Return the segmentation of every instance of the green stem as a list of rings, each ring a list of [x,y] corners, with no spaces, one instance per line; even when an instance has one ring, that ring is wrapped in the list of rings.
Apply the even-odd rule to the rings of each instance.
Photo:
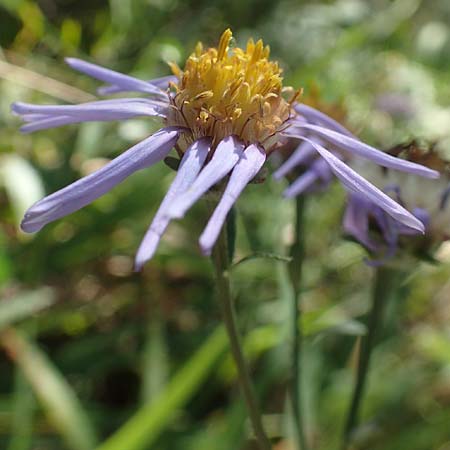
[[[301,317],[301,285],[302,269],[304,257],[304,218],[305,200],[304,196],[298,196],[295,203],[296,209],[295,229],[294,240],[290,250],[290,255],[292,259],[289,265],[289,274],[292,287],[292,348],[291,346],[292,370],[290,388],[294,423],[294,427],[296,435],[296,447],[300,450],[306,450],[308,449],[304,423],[302,385],[302,361],[303,335]]]
[[[397,280],[398,275],[394,269],[380,266],[376,271],[373,285],[372,300],[372,305],[368,316],[367,327],[367,334],[362,338],[361,343],[355,384],[346,422],[341,449],[343,450],[347,449],[351,441],[351,436],[358,423],[360,409],[368,376],[371,356],[375,344],[378,331],[386,302],[390,296],[398,285]]]
[[[270,442],[265,433],[262,423],[261,416],[252,385],[250,379],[249,371],[243,354],[240,336],[237,327],[235,310],[231,294],[229,275],[229,257],[227,233],[227,227],[224,227],[213,250],[212,258],[216,272],[217,292],[219,300],[222,310],[223,318],[227,331],[229,339],[231,351],[238,370],[238,377],[240,384],[247,406],[250,418],[260,450],[270,450],[271,446]]]

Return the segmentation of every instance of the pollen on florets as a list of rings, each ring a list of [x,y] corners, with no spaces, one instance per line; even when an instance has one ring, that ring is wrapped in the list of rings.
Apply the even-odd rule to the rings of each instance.
[[[193,140],[203,136],[211,136],[215,145],[226,136],[235,135],[247,143],[260,143],[267,151],[272,147],[277,133],[290,116],[293,102],[300,92],[295,93],[289,101],[281,95],[286,91],[282,84],[282,71],[277,62],[269,61],[270,49],[260,40],[255,43],[251,38],[248,42],[246,49],[236,48],[229,49],[233,33],[228,29],[222,34],[218,47],[205,49],[200,42],[187,60],[183,71],[176,64],[170,63],[173,73],[178,77],[178,82],[172,84],[173,93],[167,121],[169,125],[185,126],[191,130]]]

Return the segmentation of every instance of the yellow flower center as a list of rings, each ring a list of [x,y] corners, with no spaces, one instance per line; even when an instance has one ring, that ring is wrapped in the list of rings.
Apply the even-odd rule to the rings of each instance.
[[[236,135],[247,143],[261,143],[267,151],[274,145],[276,133],[290,116],[292,104],[299,92],[295,93],[289,102],[282,97],[283,88],[281,75],[282,71],[277,63],[269,60],[270,49],[260,40],[255,43],[250,38],[245,50],[240,48],[229,49],[232,36],[231,30],[227,29],[221,36],[218,48],[203,49],[203,45],[199,41],[194,52],[187,60],[183,71],[175,63],[170,65],[179,82],[171,84],[174,91],[168,116],[168,124],[188,127],[193,135],[181,145],[182,149],[196,139],[203,136],[212,136],[214,146],[226,136]]]

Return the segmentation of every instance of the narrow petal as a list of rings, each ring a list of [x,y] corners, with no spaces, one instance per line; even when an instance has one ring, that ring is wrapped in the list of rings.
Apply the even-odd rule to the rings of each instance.
[[[26,134],[41,130],[59,127],[72,124],[86,122],[97,122],[117,120],[125,120],[130,119],[137,116],[131,114],[129,115],[125,115],[121,117],[109,118],[102,115],[96,116],[92,116],[88,119],[78,116],[61,116],[42,119],[33,121],[28,123],[20,128],[20,131],[25,134]]]
[[[332,118],[320,111],[310,106],[303,104],[296,104],[294,107],[296,111],[305,117],[309,121],[315,123],[319,123],[350,137],[354,137],[352,133],[338,122]]]
[[[165,117],[167,105],[161,102],[156,102],[145,99],[119,99],[115,100],[106,100],[76,105],[36,105],[18,102],[12,104],[12,112],[17,115],[21,116],[24,121],[29,123],[20,128],[22,132],[27,133],[39,130],[57,127],[70,124],[91,121],[103,121],[124,120],[139,116]]]
[[[167,213],[170,218],[179,218],[183,217],[187,210],[205,193],[213,186],[222,179],[230,172],[241,157],[244,147],[243,143],[238,140],[235,136],[229,136],[222,140],[217,147],[211,160],[203,169],[197,178],[188,190],[174,201]]]
[[[377,250],[375,243],[369,238],[369,211],[371,203],[370,203],[365,199],[358,195],[352,194],[350,193],[347,200],[347,206],[344,214],[343,223],[343,229],[348,235],[352,236],[357,240],[368,248],[373,251]]]
[[[383,236],[383,238],[388,247],[388,251],[387,255],[393,255],[397,248],[399,230],[401,227],[408,230],[414,234],[420,233],[417,229],[413,229],[406,226],[396,221],[383,210],[380,208],[369,204],[367,208],[370,208],[370,214],[374,217],[377,224]]]
[[[219,235],[228,213],[247,184],[254,178],[261,168],[265,161],[266,155],[264,151],[255,145],[249,145],[245,150],[233,170],[223,195],[200,238],[200,247],[205,255],[210,255],[213,247]]]
[[[320,158],[313,162],[307,170],[299,177],[284,191],[283,195],[288,198],[303,194],[307,190],[317,183],[319,183],[323,186],[328,185],[332,178],[332,172],[327,162]]]
[[[109,84],[116,85],[126,91],[134,91],[161,96],[165,95],[161,90],[152,84],[147,82],[94,64],[75,58],[66,58],[65,61],[73,69],[99,80]]]
[[[426,230],[428,229],[431,223],[431,217],[429,212],[426,209],[417,207],[412,209],[412,214],[422,222]],[[416,230],[413,230],[409,228],[401,227],[399,231],[402,234],[410,235],[417,234]]]
[[[422,176],[428,178],[439,178],[438,172],[421,165],[392,156],[360,141],[331,130],[319,126],[307,124],[300,124],[293,127],[315,132],[322,138],[339,147],[363,158],[371,160],[382,166]],[[285,133],[294,137],[303,138],[300,132],[293,132],[289,129]]]
[[[398,245],[399,228],[402,227],[407,230],[417,232],[419,231],[404,226],[396,221],[380,208],[358,194],[349,194],[349,197],[344,217],[343,226],[345,232],[352,236],[368,249],[372,252],[377,254],[382,258],[378,259],[365,260],[367,265],[376,267],[384,264],[395,255]],[[374,219],[382,236],[375,240],[370,236],[369,229],[369,221]]]
[[[30,133],[37,131],[46,129],[55,128],[71,124],[83,122],[83,121],[74,117],[66,116],[61,116],[59,117],[47,118],[34,121],[28,123],[20,128],[20,132],[25,134]]]
[[[187,190],[192,184],[203,166],[211,146],[211,140],[208,138],[202,138],[192,144],[184,154],[176,175],[159,208],[138,250],[135,261],[135,270],[139,271],[146,262],[151,259],[155,252],[161,237],[168,225],[170,220],[165,213],[176,197]]]
[[[110,110],[118,110],[120,107],[126,110],[134,107],[141,111],[143,107],[148,109],[143,111],[147,113],[153,110],[162,112],[166,110],[168,106],[168,102],[161,100],[142,98],[119,98],[113,99],[90,102],[74,105],[52,105],[32,104],[20,102],[14,102],[11,106],[11,110],[12,114],[18,116],[23,120],[27,122],[44,119],[57,115],[71,115],[87,111],[89,112],[98,111],[102,112]]]
[[[161,103],[156,103],[146,99],[118,99],[116,100],[105,100],[75,105],[36,105],[19,102],[13,103],[11,108],[14,113],[20,115],[37,114],[50,116],[60,115],[85,117],[88,119],[92,116],[98,117],[100,114],[106,118],[113,117],[111,118],[134,115],[147,115],[151,116],[158,115],[163,115],[167,106]]]
[[[312,141],[309,141],[316,149],[319,153],[327,162],[334,173],[341,181],[347,189],[366,198],[385,211],[396,220],[411,228],[413,228],[423,233],[424,229],[423,223],[379,189],[370,183],[340,160],[330,152],[320,145]]]
[[[180,128],[170,127],[161,130],[128,150],[97,171],[48,196],[34,204],[26,213],[21,225],[22,229],[26,232],[34,232],[39,230],[48,223],[67,215],[85,206],[106,193],[134,172],[149,166],[164,158],[176,142],[180,133]]]
[[[283,193],[283,196],[287,198],[292,198],[302,194],[306,191],[311,187],[318,181],[318,175],[313,171],[307,171],[296,179]]]
[[[303,141],[296,149],[288,159],[275,171],[273,175],[274,179],[279,180],[289,173],[292,170],[299,165],[303,164],[309,160],[311,156],[316,154],[316,150],[307,141]]]
[[[151,84],[162,90],[166,90],[170,82],[177,82],[177,77],[173,75],[168,75],[170,76],[166,76],[146,81]],[[115,85],[109,85],[107,86],[103,86],[97,89],[97,93],[100,95],[108,95],[125,92],[127,91],[119,86]]]

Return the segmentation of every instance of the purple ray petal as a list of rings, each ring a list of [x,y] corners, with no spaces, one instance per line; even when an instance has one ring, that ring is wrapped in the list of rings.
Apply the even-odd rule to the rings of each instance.
[[[331,130],[319,126],[307,124],[297,124],[292,127],[309,130],[315,132],[321,137],[333,144],[338,146],[343,149],[363,158],[371,160],[382,166],[422,176],[428,178],[439,178],[439,172],[433,170],[421,165],[392,156],[366,144],[360,141]],[[292,137],[302,138],[302,133],[289,130],[284,133]]]
[[[369,260],[365,260],[366,264],[373,266],[379,266],[385,263],[393,257],[398,247],[398,242],[399,228],[402,227],[408,230],[413,230],[397,222],[384,211],[380,208],[358,194],[350,194],[344,217],[343,226],[346,233],[352,236],[372,252],[380,254],[383,250],[387,248],[387,250],[381,259]],[[374,241],[369,234],[369,223],[370,219],[375,220],[384,241]],[[419,231],[414,230],[415,234]]]
[[[152,84],[142,80],[126,75],[120,73],[76,58],[66,58],[65,61],[73,69],[99,80],[112,85],[115,85],[126,91],[134,91],[161,96],[165,95],[161,90]]]
[[[332,177],[332,172],[327,162],[322,159],[319,159],[312,164],[310,170],[311,170],[316,173],[319,178],[325,183],[329,183],[331,181]],[[341,159],[337,155],[336,158]]]
[[[327,162],[321,158],[312,163],[310,167],[289,186],[283,193],[284,197],[291,198],[302,194],[310,188],[317,182],[322,181],[322,184],[326,185],[332,180],[332,172]],[[314,149],[314,147],[310,146]]]
[[[376,251],[377,249],[376,245],[369,236],[369,211],[372,204],[365,199],[358,195],[352,194],[350,193],[347,200],[347,206],[344,214],[343,223],[343,228],[346,233],[352,236],[372,251]]]
[[[425,227],[428,227],[430,223],[431,219],[430,213],[426,210],[423,208],[415,207],[412,211],[413,214],[423,223]]]
[[[303,104],[298,103],[293,107],[297,112],[305,117],[309,122],[318,123],[323,125],[347,136],[354,137],[354,135],[337,121],[320,111],[310,106]]]
[[[59,127],[72,124],[86,122],[93,122],[97,121],[100,122],[104,121],[121,120],[125,120],[130,119],[137,116],[131,114],[129,115],[117,116],[113,118],[102,115],[97,116],[93,115],[88,119],[80,117],[74,116],[61,116],[42,119],[30,122],[20,128],[20,131],[25,134],[26,134],[41,130]]]
[[[416,229],[412,229],[396,221],[383,210],[380,208],[373,205],[369,205],[370,212],[375,219],[378,226],[382,233],[384,239],[388,246],[390,252],[394,253],[397,245],[398,240],[398,236],[400,227],[401,227],[415,233],[416,234],[421,232]]]
[[[179,218],[183,217],[187,210],[205,193],[213,186],[227,175],[233,168],[238,161],[242,154],[244,147],[243,143],[234,136],[228,136],[219,143],[210,162],[204,167],[195,181],[188,190],[174,201],[167,213],[170,218]]]
[[[255,145],[249,145],[245,150],[234,168],[222,197],[212,215],[208,223],[199,240],[201,249],[205,255],[210,255],[213,247],[219,235],[228,213],[244,188],[255,176],[258,173],[265,161],[266,157],[264,150]]]
[[[19,116],[24,122],[32,122],[40,120],[44,120],[48,118],[48,116],[44,114],[27,114],[21,115],[13,112],[12,111],[13,115]]]
[[[20,128],[22,132],[27,133],[39,130],[51,128],[69,124],[91,121],[101,121],[124,120],[139,116],[165,117],[165,113],[167,106],[161,102],[156,102],[145,99],[119,99],[115,100],[106,100],[75,105],[36,105],[18,102],[12,104],[12,112],[16,115],[20,115],[27,124]]]
[[[74,105],[52,105],[32,104],[21,102],[14,102],[11,106],[11,111],[13,115],[21,117],[23,120],[28,121],[48,118],[54,115],[68,114],[67,111],[71,114],[76,114],[80,112],[104,111],[108,112],[109,109],[116,110],[121,108],[130,109],[134,107],[140,110],[146,107],[150,110],[152,108],[157,111],[159,110],[163,111],[169,106],[168,102],[164,100],[160,100],[143,98],[118,98],[114,99],[102,100]]]
[[[378,226],[382,234],[385,243],[387,247],[387,250],[382,258],[378,259],[366,260],[366,264],[373,267],[377,267],[384,264],[394,256],[398,248],[398,244],[399,230],[401,227],[415,233],[421,233],[417,230],[414,230],[394,220],[381,209],[372,205],[371,213],[375,219]],[[379,244],[377,250],[381,250],[382,247]]]
[[[174,75],[166,76],[150,80],[147,80],[147,83],[151,84],[162,90],[166,90],[170,82],[177,82],[178,78]],[[113,94],[127,92],[119,86],[115,85],[109,85],[107,86],[103,86],[97,89],[97,93],[100,95],[109,95]]]
[[[178,171],[157,212],[144,238],[141,243],[135,258],[135,270],[139,271],[145,263],[153,257],[162,235],[169,224],[170,220],[165,213],[177,196],[187,190],[192,184],[203,166],[211,146],[211,140],[208,138],[202,138],[191,145],[185,153],[181,161]]]
[[[168,105],[157,103],[144,99],[120,99],[116,100],[105,100],[75,105],[37,105],[18,102],[12,104],[12,111],[16,114],[21,115],[36,114],[45,115],[51,117],[56,115],[75,116],[84,117],[88,119],[92,116],[98,117],[101,113],[104,117],[119,117],[122,115],[128,116],[132,114],[137,115],[162,115],[165,109]]]
[[[315,155],[316,151],[309,143],[304,141],[300,143],[300,144],[288,159],[274,172],[273,176],[275,180],[279,180],[286,175],[297,166],[302,164],[306,162],[313,155]]]
[[[423,223],[379,189],[370,183],[352,169],[345,164],[330,152],[320,145],[315,142],[308,140],[316,149],[319,153],[327,162],[334,173],[341,181],[347,189],[366,198],[381,208],[398,221],[411,228],[413,228],[423,233],[424,229]]]
[[[300,176],[283,192],[283,196],[287,198],[292,198],[302,194],[306,191],[316,183],[319,177],[314,171],[308,171]]]
[[[58,117],[48,118],[33,121],[24,125],[20,128],[20,132],[25,134],[30,133],[37,131],[46,129],[55,128],[71,124],[83,122],[81,119],[73,117],[67,116],[62,116]]]
[[[417,207],[412,209],[412,214],[422,222],[426,230],[429,228],[431,220],[430,214],[426,209]],[[417,231],[407,227],[400,227],[399,232],[402,234],[408,235],[412,235],[417,234]]]
[[[147,167],[164,158],[176,142],[180,133],[180,128],[169,127],[161,130],[128,150],[97,171],[48,196],[34,204],[25,214],[21,227],[25,232],[34,232],[39,230],[48,223],[71,213],[83,207],[109,191],[116,185],[136,171]]]

